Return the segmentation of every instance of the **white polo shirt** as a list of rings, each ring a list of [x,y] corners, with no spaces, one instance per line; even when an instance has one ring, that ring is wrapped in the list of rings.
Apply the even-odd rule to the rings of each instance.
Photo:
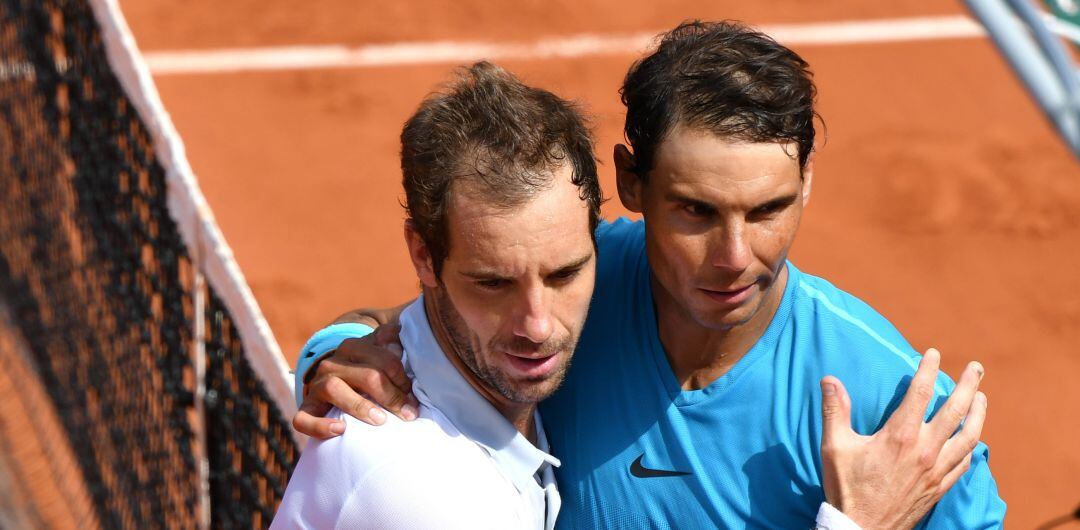
[[[538,414],[535,418],[540,448],[532,445],[512,424],[472,388],[440,349],[428,322],[421,297],[405,309],[400,318],[405,370],[413,380],[413,390],[421,404],[417,420],[407,423],[390,414],[383,426],[372,427],[334,408],[328,416],[346,421],[345,434],[325,441],[310,440],[297,465],[271,528],[417,529],[430,528],[553,529],[560,503],[552,468],[560,462],[547,452],[548,446]]]

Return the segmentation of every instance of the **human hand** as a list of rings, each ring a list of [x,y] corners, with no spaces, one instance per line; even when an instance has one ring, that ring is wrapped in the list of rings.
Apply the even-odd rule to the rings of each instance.
[[[828,376],[822,379],[823,430],[821,451],[826,499],[864,529],[913,528],[937,502],[968,469],[985,421],[987,402],[985,395],[977,390],[984,373],[983,367],[977,362],[969,363],[947,401],[928,423],[923,418],[934,392],[940,359],[939,351],[930,348],[923,357],[902,402],[879,432],[863,437],[851,428],[851,398],[837,377]]]
[[[333,353],[325,357],[313,369],[315,373],[309,382],[304,385],[304,399],[293,419],[293,427],[299,432],[318,439],[326,439],[343,434],[345,422],[324,417],[333,406],[364,422],[376,426],[385,423],[386,415],[384,409],[407,421],[415,419],[418,414],[419,403],[411,391],[411,382],[406,375],[401,362],[402,348],[398,338],[399,326],[395,324],[385,324],[363,338],[346,339]]]

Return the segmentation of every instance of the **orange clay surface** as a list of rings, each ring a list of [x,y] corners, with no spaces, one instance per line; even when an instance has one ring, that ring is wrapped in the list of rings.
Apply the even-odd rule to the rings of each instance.
[[[894,322],[917,348],[938,347],[946,370],[954,377],[971,358],[984,362],[990,415],[983,435],[992,450],[991,466],[1009,507],[1009,527],[1027,529],[1071,511],[1080,501],[1080,246],[1080,165],[1073,159],[985,38],[901,43],[796,47],[814,69],[828,138],[817,154],[813,199],[791,257],[803,270],[819,275],[870,303]],[[156,81],[188,149],[190,160],[228,241],[290,362],[306,337],[340,312],[359,306],[392,306],[417,294],[417,284],[402,243],[398,143],[399,128],[425,94],[446,79],[452,64],[262,73],[159,76]],[[143,51],[301,44],[361,44],[441,40],[525,41],[542,36],[663,30],[686,18],[734,18],[761,24],[963,14],[962,5],[930,1],[735,2],[554,1],[484,2],[479,0],[378,2],[250,0],[210,1],[125,0],[121,3]],[[614,191],[611,148],[621,137],[622,110],[616,90],[636,51],[621,56],[502,62],[528,82],[581,101],[594,116],[603,185],[609,197]],[[604,207],[608,218],[623,214],[616,198]]]

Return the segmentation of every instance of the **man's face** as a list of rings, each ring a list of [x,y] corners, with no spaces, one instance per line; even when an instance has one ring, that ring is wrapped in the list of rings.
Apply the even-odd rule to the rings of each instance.
[[[800,173],[793,144],[738,142],[699,130],[677,127],[657,149],[654,165],[646,183],[624,170],[619,170],[619,192],[629,209],[641,212],[645,218],[648,257],[656,280],[687,317],[710,329],[730,329],[750,321],[762,307],[779,302],[780,290],[775,289],[810,193],[811,168]]]
[[[436,308],[440,327],[469,372],[464,375],[486,388],[488,397],[515,403],[533,403],[548,397],[562,381],[585,320],[594,284],[595,254],[586,202],[580,199],[578,188],[570,182],[570,167],[556,170],[553,184],[518,206],[509,209],[492,206],[481,196],[470,191],[468,183],[454,186],[447,215],[450,238],[449,253],[438,280],[431,274],[420,274]]]

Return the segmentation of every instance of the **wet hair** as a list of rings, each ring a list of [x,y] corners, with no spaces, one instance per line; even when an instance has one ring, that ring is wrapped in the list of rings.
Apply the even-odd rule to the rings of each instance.
[[[573,181],[589,208],[590,231],[594,231],[600,219],[601,196],[591,134],[583,116],[575,104],[544,90],[527,86],[509,72],[489,62],[480,62],[458,70],[454,80],[422,102],[415,114],[407,121],[401,134],[401,164],[408,216],[430,251],[436,276],[440,275],[443,262],[449,254],[447,211],[451,196],[463,183],[468,182],[468,191],[487,203],[505,208],[519,206],[537,193],[553,186],[555,173],[569,163]]]
[[[799,167],[804,169],[815,144],[814,105],[816,90],[808,65],[799,55],[762,33],[733,21],[711,22],[693,21],[684,23],[662,35],[657,50],[633,64],[625,77],[620,93],[627,110],[624,133],[633,150],[633,171],[644,180],[653,167],[655,152],[668,134],[679,125],[740,141],[795,143]]]

